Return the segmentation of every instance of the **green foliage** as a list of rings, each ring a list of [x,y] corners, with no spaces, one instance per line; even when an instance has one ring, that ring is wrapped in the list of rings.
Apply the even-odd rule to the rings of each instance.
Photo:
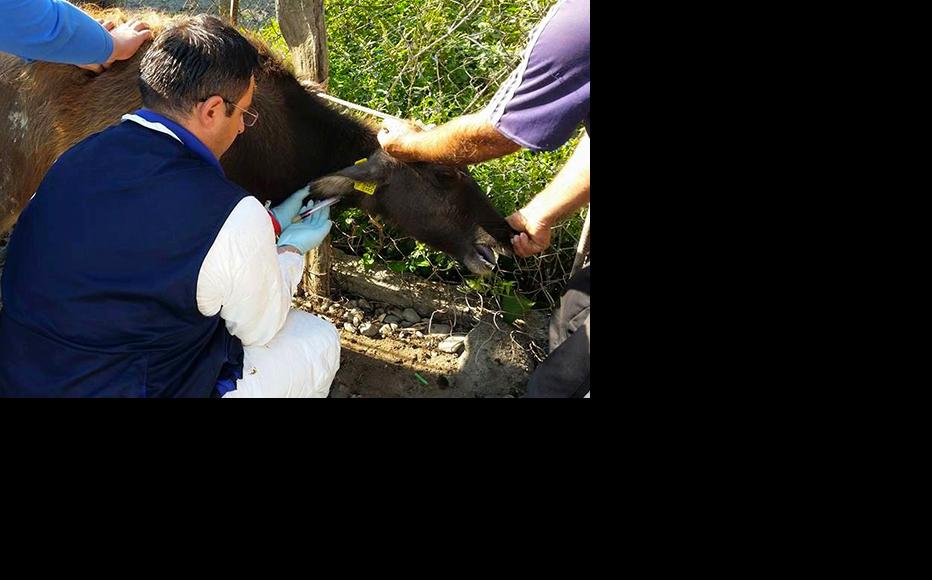
[[[465,278],[465,285],[468,289],[491,298],[497,303],[492,305],[502,311],[504,319],[510,323],[523,316],[534,306],[535,302],[527,298],[515,288],[516,282],[495,277],[490,280],[477,277]],[[467,292],[465,288],[461,290]]]
[[[290,51],[282,35],[277,19],[272,18],[267,20],[256,32],[266,43],[271,48],[287,59],[290,58]]]
[[[529,32],[555,0],[472,0],[460,2],[445,0],[426,0],[419,2],[358,2],[347,0],[329,0],[325,3],[331,75],[330,90],[341,97],[355,96],[365,100],[368,106],[400,116],[415,117],[430,123],[439,123],[482,106],[518,62]]]

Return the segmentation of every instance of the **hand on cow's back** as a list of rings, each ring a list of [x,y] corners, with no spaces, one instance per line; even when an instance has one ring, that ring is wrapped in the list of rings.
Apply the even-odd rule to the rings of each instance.
[[[98,73],[110,68],[114,62],[131,58],[136,54],[142,45],[153,38],[150,25],[146,22],[134,19],[118,26],[112,21],[97,20],[110,33],[113,44],[113,49],[107,61],[103,63],[82,65],[79,67]]]
[[[135,19],[129,21],[118,26],[110,32],[113,39],[114,47],[113,51],[107,64],[111,64],[116,61],[129,59],[134,55],[145,42],[153,38],[150,25],[146,22]]]
[[[413,121],[392,118],[388,118],[383,121],[378,134],[378,139],[381,146],[387,153],[399,159],[407,161],[415,161],[417,160],[407,153],[405,145],[405,140],[409,135],[423,131],[423,126]]]

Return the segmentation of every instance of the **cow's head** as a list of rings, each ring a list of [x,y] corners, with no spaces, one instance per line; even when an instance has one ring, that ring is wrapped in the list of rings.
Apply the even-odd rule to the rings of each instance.
[[[427,163],[404,163],[392,157],[380,149],[363,163],[351,166],[312,182],[312,197],[317,199],[337,196],[346,197],[350,203],[371,213],[384,216],[408,234],[434,248],[447,253],[460,261],[473,273],[486,276],[496,264],[496,253],[511,255],[510,237],[514,233],[465,169]],[[355,183],[375,183],[378,187],[372,195],[357,190]]]
[[[489,273],[495,262],[495,253],[511,255],[510,236],[514,233],[466,170],[434,164],[401,162],[382,151],[377,139],[378,126],[340,113],[336,108],[316,95],[322,90],[317,84],[297,79],[288,66],[260,45],[264,65],[258,75],[253,105],[259,112],[259,122],[245,131],[221,159],[228,177],[261,199],[276,204],[309,182],[317,180],[312,198],[340,196],[349,204],[381,217],[414,238],[461,261],[472,272],[482,275]],[[376,182],[378,188],[373,196],[354,189],[354,182]],[[363,157],[369,159],[364,164],[352,165]]]

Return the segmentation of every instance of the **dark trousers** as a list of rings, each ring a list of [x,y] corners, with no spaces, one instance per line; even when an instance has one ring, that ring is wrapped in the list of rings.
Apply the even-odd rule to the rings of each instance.
[[[553,314],[550,325],[550,353],[531,375],[525,397],[530,398],[580,398],[590,391],[590,346],[589,329],[590,269],[588,264],[569,280],[559,308]]]

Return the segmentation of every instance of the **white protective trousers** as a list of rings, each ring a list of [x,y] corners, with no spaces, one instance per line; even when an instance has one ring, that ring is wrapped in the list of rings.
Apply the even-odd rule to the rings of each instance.
[[[288,314],[285,324],[274,338],[266,344],[244,347],[244,359],[243,378],[237,381],[237,389],[226,394],[222,398],[287,397],[326,397],[340,364],[340,341],[338,332],[333,325],[311,314],[292,309]]]

